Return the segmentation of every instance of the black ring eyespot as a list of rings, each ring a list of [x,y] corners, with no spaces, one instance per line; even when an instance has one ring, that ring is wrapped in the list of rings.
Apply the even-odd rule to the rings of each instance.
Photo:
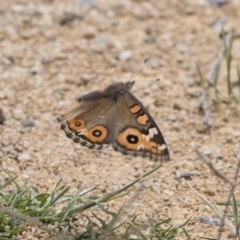
[[[80,127],[81,125],[81,123],[80,122],[76,122],[75,125],[76,127]]]
[[[92,134],[94,135],[92,136],[99,137],[102,135],[102,132],[99,130],[94,130]]]
[[[127,136],[127,139],[128,143],[133,144],[137,144],[139,140],[138,136],[130,134],[130,135]]]

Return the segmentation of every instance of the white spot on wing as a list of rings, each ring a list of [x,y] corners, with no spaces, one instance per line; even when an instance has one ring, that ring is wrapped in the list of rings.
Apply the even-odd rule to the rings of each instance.
[[[145,139],[147,140],[145,141],[149,141],[150,139],[150,135],[148,134],[149,135],[142,134],[142,137]]]
[[[167,148],[165,144],[163,144],[159,147],[158,148],[159,150],[163,150]]]
[[[87,129],[81,129],[81,130],[76,132],[76,135],[82,136],[80,135],[85,135],[87,131]]]
[[[156,134],[158,133],[157,129],[155,127],[150,129],[149,130],[149,134],[151,138]]]
[[[88,147],[92,147],[94,144],[91,143],[86,141],[86,146]]]
[[[140,144],[137,148],[137,150],[144,149],[144,145],[142,144]]]
[[[143,138],[147,139],[145,140],[148,141],[152,138],[153,138],[154,135],[157,135],[158,132],[156,128],[155,127],[150,129],[149,130],[149,134],[148,135],[142,134]]]

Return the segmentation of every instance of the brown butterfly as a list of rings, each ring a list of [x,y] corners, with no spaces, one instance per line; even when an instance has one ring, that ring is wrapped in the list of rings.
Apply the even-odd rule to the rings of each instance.
[[[112,144],[114,150],[122,152],[123,154],[140,155],[144,157],[148,157],[155,160],[169,160],[170,158],[168,149],[165,141],[157,125],[146,109],[143,106],[140,101],[129,92],[133,85],[134,81],[124,83],[120,82],[109,85],[103,92],[95,91],[78,98],[79,105],[56,119],[61,123],[61,129],[65,131],[66,135],[74,141],[90,148],[96,149],[100,149],[105,145]]]

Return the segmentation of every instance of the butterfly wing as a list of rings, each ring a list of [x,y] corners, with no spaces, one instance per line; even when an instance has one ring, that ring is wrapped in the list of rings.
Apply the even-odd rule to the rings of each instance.
[[[130,92],[126,91],[117,99],[116,108],[117,116],[115,129],[113,139],[113,146],[116,151],[120,151],[125,154],[138,155],[151,158],[157,161],[166,161],[170,159],[169,152],[165,141],[157,125],[146,109],[143,106],[138,99],[136,99]]]
[[[61,122],[61,127],[65,132],[67,136],[77,142],[90,148],[100,149],[106,144],[112,143],[114,149],[125,154],[139,155],[161,161],[170,159],[169,152],[164,139],[156,123],[138,99],[135,98],[129,91],[134,82],[125,83],[118,83],[110,85],[102,92],[92,92],[79,98],[78,100],[80,104],[75,108],[58,117],[58,121]]]
[[[61,129],[65,131],[66,135],[74,141],[90,148],[101,149],[106,143],[106,145],[111,143],[113,137],[112,125],[115,121],[115,109],[114,107],[115,103],[109,98],[104,97],[101,92],[92,92],[78,99],[80,103],[77,107],[69,111],[57,118],[58,121],[61,122]]]

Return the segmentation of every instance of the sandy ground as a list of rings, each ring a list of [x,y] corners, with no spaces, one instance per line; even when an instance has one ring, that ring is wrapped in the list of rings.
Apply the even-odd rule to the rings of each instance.
[[[134,203],[133,207],[139,215],[139,222],[146,223],[150,214],[156,222],[171,217],[175,225],[179,224],[192,217],[190,222],[186,228],[193,239],[203,236],[216,237],[218,228],[200,223],[199,218],[203,216],[214,216],[209,207],[198,204],[199,200],[186,183],[186,181],[207,198],[217,201],[226,201],[230,187],[213,174],[209,168],[197,157],[194,148],[198,148],[209,161],[228,179],[232,180],[236,167],[236,161],[232,151],[239,153],[240,139],[240,107],[228,99],[226,83],[226,62],[223,63],[219,78],[220,104],[214,104],[215,96],[211,88],[207,89],[207,103],[212,116],[212,127],[210,133],[203,124],[203,113],[199,110],[202,88],[199,75],[196,70],[196,61],[205,77],[218,54],[219,36],[222,24],[226,33],[235,28],[235,37],[233,46],[232,79],[236,81],[236,67],[240,62],[240,1],[233,0],[222,6],[215,6],[204,0],[168,1],[136,1],[124,0],[120,1],[40,0],[10,0],[0,2],[0,106],[5,117],[4,123],[0,125],[0,168],[18,176],[19,183],[31,182],[43,191],[51,190],[56,182],[61,178],[65,184],[72,186],[72,193],[82,186],[90,187],[101,181],[101,185],[95,193],[104,194],[119,188],[157,165],[147,159],[127,156],[115,152],[110,148],[99,152],[91,150],[73,142],[67,138],[56,120],[58,114],[75,106],[75,97],[94,90],[101,90],[115,81],[128,81],[133,73],[140,67],[145,59],[150,59],[140,71],[134,76],[135,84],[131,92],[139,99],[152,115],[162,132],[168,145],[172,160],[162,166],[159,170],[144,181],[144,191]],[[109,204],[109,209],[118,210],[123,201],[132,197],[139,186],[135,186],[126,198]],[[22,235],[24,239],[38,237],[30,230]],[[223,239],[231,239],[231,233],[224,228]],[[193,174],[190,179],[178,177],[185,172]],[[0,180],[3,184],[6,174],[1,171]],[[240,197],[238,187],[235,196]]]

